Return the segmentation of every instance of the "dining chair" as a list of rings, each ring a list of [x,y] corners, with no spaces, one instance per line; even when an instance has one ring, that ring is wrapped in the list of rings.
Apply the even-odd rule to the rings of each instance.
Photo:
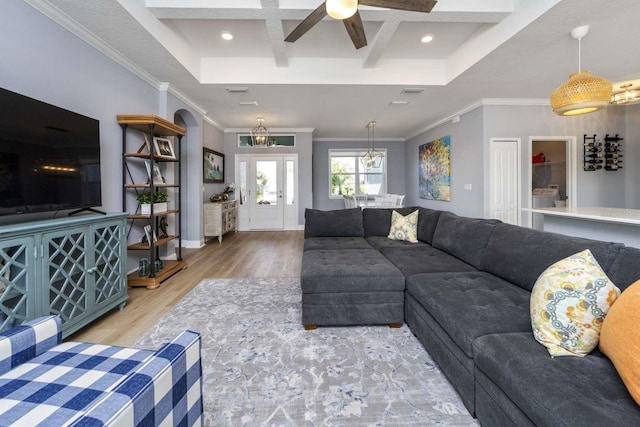
[[[345,208],[348,209],[352,208],[356,208],[359,206],[358,205],[354,196],[352,195],[343,195],[343,199],[345,204]]]
[[[374,198],[375,206],[375,207],[382,208],[391,208],[396,207],[396,198],[394,197],[382,197],[378,196]]]
[[[354,196],[357,206],[362,207],[366,207],[368,202],[368,195],[366,194],[356,194]]]

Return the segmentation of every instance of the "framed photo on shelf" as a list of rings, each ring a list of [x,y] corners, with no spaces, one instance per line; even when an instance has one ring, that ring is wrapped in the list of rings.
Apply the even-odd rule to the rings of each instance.
[[[153,137],[154,147],[154,154],[159,156],[168,157],[166,158],[176,159],[175,153],[170,139],[159,137]]]
[[[153,231],[151,225],[146,225],[145,227],[144,225],[144,230],[147,241],[150,245],[156,242],[157,242],[157,237],[154,230]]]
[[[164,184],[165,180],[161,173],[160,168],[158,163],[154,162],[152,167],[150,161],[145,161],[145,165],[148,173],[149,180],[153,179],[153,183],[156,184]]]
[[[224,154],[215,151],[207,148],[203,148],[203,179],[204,183],[224,183]]]

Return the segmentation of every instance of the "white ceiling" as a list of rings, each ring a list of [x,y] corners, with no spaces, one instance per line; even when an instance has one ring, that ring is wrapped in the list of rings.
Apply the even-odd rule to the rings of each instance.
[[[292,45],[283,40],[306,16],[321,4],[320,0],[26,0],[152,82],[170,82],[171,89],[197,106],[221,129],[254,127],[258,116],[264,117],[267,128],[315,128],[314,138],[366,138],[365,124],[376,119],[376,139],[413,137],[428,127],[486,98],[513,100],[503,102],[546,102],[550,93],[578,68],[578,42],[568,34],[577,25],[591,24],[591,32],[582,42],[582,68],[613,81],[640,78],[640,57],[636,45],[640,37],[640,1],[631,0],[439,0],[430,14],[360,7],[369,46],[355,50],[341,22],[327,17]],[[431,44],[420,44],[420,36],[432,32],[436,38]],[[402,88],[424,88],[421,94],[402,94]],[[247,93],[228,93],[227,87],[248,87]],[[229,43],[219,37],[223,29],[235,35]],[[409,101],[407,105],[390,105],[391,101]],[[239,105],[248,101],[257,101],[257,105]]]

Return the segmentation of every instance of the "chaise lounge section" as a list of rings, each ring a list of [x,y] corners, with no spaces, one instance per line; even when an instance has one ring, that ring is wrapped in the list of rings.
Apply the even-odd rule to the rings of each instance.
[[[202,379],[200,334],[186,330],[156,351],[76,342],[61,343],[62,332],[60,319],[52,315],[30,321],[0,334],[0,423],[4,426],[60,426],[64,425],[82,427],[113,426],[158,426],[162,425],[201,426],[203,421]]]
[[[301,281],[303,305],[303,325],[319,326],[392,323],[385,309],[392,307],[394,315],[402,317],[457,390],[468,410],[477,416],[483,426],[640,425],[640,408],[631,397],[609,359],[596,350],[585,357],[552,357],[533,337],[530,310],[531,291],[538,277],[553,263],[588,248],[612,281],[622,290],[640,278],[640,250],[619,244],[572,237],[505,224],[495,220],[464,218],[453,213],[414,207],[396,210],[404,216],[418,209],[417,244],[388,239],[392,209],[376,209],[329,211],[307,210]],[[395,308],[401,287],[404,301],[402,314]],[[399,285],[391,267],[395,267],[404,278],[403,287]],[[393,280],[374,273],[385,269]]]

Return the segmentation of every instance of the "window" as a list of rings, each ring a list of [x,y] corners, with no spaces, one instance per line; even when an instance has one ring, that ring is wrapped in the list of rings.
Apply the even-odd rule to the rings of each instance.
[[[380,167],[367,170],[361,164],[360,159],[366,152],[366,150],[352,150],[329,150],[329,180],[330,198],[340,198],[344,195],[360,194],[377,195],[382,195],[386,193],[386,150],[382,149],[377,149],[385,155]]]

